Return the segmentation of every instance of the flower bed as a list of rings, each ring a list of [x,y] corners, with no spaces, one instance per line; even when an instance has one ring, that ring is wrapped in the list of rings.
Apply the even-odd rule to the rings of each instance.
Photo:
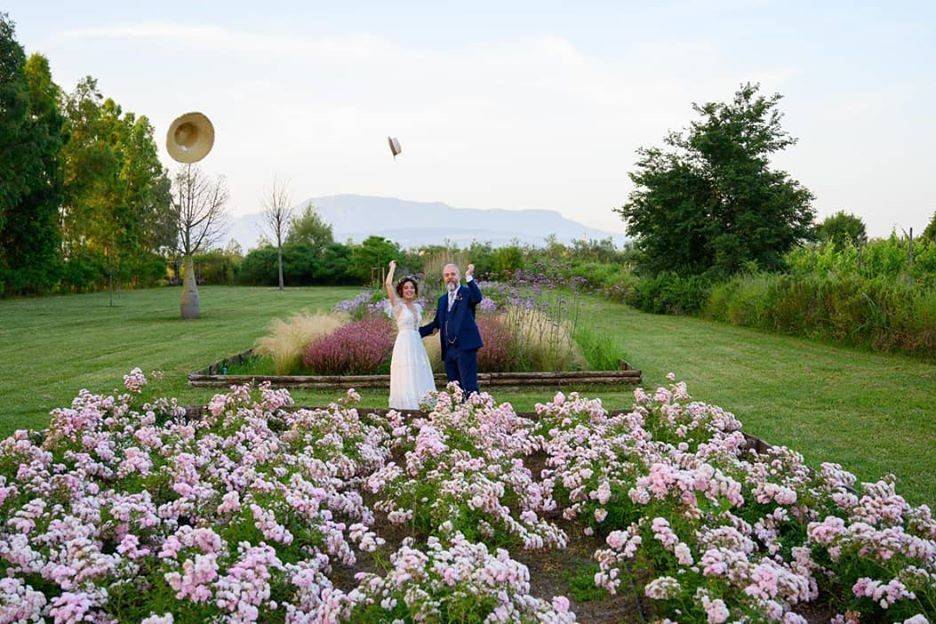
[[[254,349],[211,365],[190,375],[190,384],[201,386],[225,387],[231,384],[268,381],[278,387],[388,387],[390,359],[396,330],[389,315],[389,303],[376,292],[366,291],[355,297],[339,302],[329,314],[298,312],[288,320],[274,319],[266,336],[259,339]],[[640,372],[630,369],[612,343],[577,322],[577,299],[546,291],[495,283],[485,283],[484,287],[494,297],[485,297],[477,308],[477,323],[485,345],[478,353],[479,382],[488,385],[547,385],[640,383]],[[433,370],[441,383],[445,383],[438,336],[428,336],[424,340]]]
[[[574,613],[628,592],[640,607],[635,612],[610,611],[590,621],[636,621],[646,612],[652,619],[713,624],[729,621],[794,623],[815,620],[924,622],[936,616],[936,524],[927,506],[912,508],[896,493],[892,480],[856,486],[854,477],[832,463],[810,471],[799,454],[780,446],[758,452],[745,443],[738,418],[718,407],[692,401],[681,382],[648,393],[638,389],[629,412],[608,412],[599,400],[559,394],[529,419],[482,393],[464,403],[457,387],[438,394],[433,411],[408,418],[397,412],[372,413],[355,408],[356,393],[324,409],[293,409],[288,391],[240,386],[214,397],[195,421],[173,399],[142,400],[147,379],[137,370],[125,377],[126,393],[101,396],[82,391],[69,408],[55,409],[46,432],[19,431],[0,443],[0,622],[379,622],[575,622]],[[594,593],[587,603],[533,589],[561,585],[569,570],[535,568],[555,582],[542,584],[520,560],[594,544]]]

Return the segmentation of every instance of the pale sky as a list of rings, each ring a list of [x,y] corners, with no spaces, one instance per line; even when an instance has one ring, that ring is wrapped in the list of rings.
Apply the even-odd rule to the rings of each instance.
[[[628,178],[638,146],[659,144],[666,132],[689,124],[692,101],[728,100],[742,81],[760,81],[768,92],[782,92],[785,127],[801,141],[775,161],[814,192],[820,217],[842,209],[862,216],[872,235],[886,235],[894,228],[921,232],[936,208],[934,146],[936,132],[936,2],[745,2],[729,0],[651,2],[278,2],[115,2],[104,0],[92,3],[6,0],[4,8],[17,23],[17,36],[27,49],[47,55],[57,82],[70,91],[82,75],[95,75],[103,92],[128,109],[152,119],[165,165],[172,165],[162,146],[169,122],[184,111],[201,110],[213,120],[218,138],[203,168],[229,178],[232,214],[257,213],[262,192],[276,176],[290,180],[293,199],[341,193],[390,196],[474,208],[547,208],[597,228],[623,233],[623,226],[611,208],[622,204],[633,186]],[[404,153],[393,161],[386,143],[387,134],[400,138]]]

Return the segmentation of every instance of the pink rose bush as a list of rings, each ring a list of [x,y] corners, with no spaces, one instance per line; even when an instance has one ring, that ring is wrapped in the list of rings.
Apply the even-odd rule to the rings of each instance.
[[[566,597],[536,595],[528,567],[513,558],[527,551],[561,550],[584,533],[601,538],[594,584],[610,593],[630,592],[660,621],[717,624],[746,621],[796,624],[823,611],[837,624],[878,621],[922,624],[936,617],[936,524],[927,506],[913,507],[897,494],[892,479],[863,485],[837,465],[807,466],[800,455],[781,446],[755,453],[732,413],[691,399],[684,384],[674,382],[651,393],[638,389],[629,412],[609,413],[600,400],[559,393],[528,419],[483,393],[464,401],[457,386],[436,394],[431,412],[408,420],[392,410],[384,417],[355,407],[357,393],[321,409],[296,409],[287,390],[238,386],[213,397],[197,419],[170,398],[142,402],[140,376],[131,371],[126,394],[110,396],[81,391],[70,407],[53,410],[47,431],[20,431],[0,442],[0,624],[16,622],[170,624],[204,622],[471,622],[573,623],[575,609]]]
[[[549,457],[542,480],[554,482],[553,494],[564,516],[606,536],[607,548],[595,553],[600,567],[594,581],[613,593],[637,583],[655,603],[657,612],[674,620],[719,624],[730,619],[790,623],[804,622],[801,605],[819,601],[831,608],[887,621],[932,617],[936,611],[936,527],[928,506],[911,508],[888,481],[862,485],[859,493],[851,489],[856,479],[838,466],[824,463],[819,471],[809,470],[801,455],[779,446],[759,455],[749,447],[734,416],[717,407],[691,401],[684,384],[675,383],[651,395],[638,388],[634,407],[627,414],[609,415],[597,400],[559,394],[552,403],[536,406],[540,417],[536,430]],[[645,582],[635,570],[651,570],[654,577]]]
[[[395,450],[403,455],[400,463],[391,461],[367,480],[368,490],[382,497],[376,507],[387,514],[391,522],[413,525],[426,534],[435,533],[443,523],[473,538],[514,542],[527,549],[565,546],[567,538],[564,532],[543,516],[556,508],[550,493],[524,464],[523,459],[538,449],[531,435],[532,422],[517,416],[510,404],[496,405],[490,395],[476,394],[462,404],[460,391],[454,385],[449,391],[438,395],[435,409],[425,418],[418,418],[409,423],[398,420],[392,422]]]

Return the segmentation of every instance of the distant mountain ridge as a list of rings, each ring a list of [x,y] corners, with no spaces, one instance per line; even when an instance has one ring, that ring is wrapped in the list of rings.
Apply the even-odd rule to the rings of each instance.
[[[500,245],[516,240],[522,243],[537,245],[544,243],[548,236],[554,235],[564,243],[583,238],[594,239],[612,238],[619,245],[626,239],[623,235],[592,228],[566,218],[552,210],[516,210],[456,208],[440,202],[419,202],[387,197],[342,194],[307,199],[297,204],[297,210],[311,202],[325,221],[332,225],[336,241],[344,241],[348,239],[358,242],[371,235],[379,235],[395,241],[404,247],[441,243],[446,240],[463,246],[475,240]],[[246,249],[255,248],[262,233],[262,215],[258,213],[234,218],[228,236],[235,239]]]

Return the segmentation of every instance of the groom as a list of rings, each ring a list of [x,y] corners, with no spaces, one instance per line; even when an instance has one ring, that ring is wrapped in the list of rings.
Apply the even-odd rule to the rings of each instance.
[[[475,308],[482,299],[482,293],[473,278],[474,264],[469,264],[465,274],[467,286],[460,285],[459,267],[454,264],[447,264],[443,269],[443,279],[447,292],[439,298],[436,314],[433,321],[419,329],[420,335],[424,337],[440,331],[441,349],[448,382],[457,381],[467,396],[478,391],[477,378],[477,350],[483,346],[482,340],[475,319]]]

